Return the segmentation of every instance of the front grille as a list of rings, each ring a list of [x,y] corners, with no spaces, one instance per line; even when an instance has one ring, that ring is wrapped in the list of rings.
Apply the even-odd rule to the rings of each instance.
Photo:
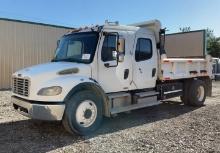
[[[29,95],[29,84],[30,84],[28,79],[24,78],[18,78],[14,77],[13,80],[13,93],[24,96],[28,97]]]

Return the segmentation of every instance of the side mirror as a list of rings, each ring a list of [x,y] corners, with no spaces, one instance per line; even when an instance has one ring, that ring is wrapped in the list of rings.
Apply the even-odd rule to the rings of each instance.
[[[112,54],[113,59],[118,61],[119,62],[123,62],[124,60],[124,54],[116,51],[113,51]]]
[[[119,38],[118,41],[118,46],[117,46],[119,54],[120,53],[124,53],[125,51],[125,39],[123,38]]]
[[[117,60],[118,52],[116,51],[112,51],[112,56],[114,60]]]
[[[118,54],[119,52],[118,57],[118,62],[123,62],[124,61],[125,47],[125,39],[123,38],[119,38],[118,41]]]
[[[118,57],[118,62],[123,62],[124,60],[124,54],[119,54]]]

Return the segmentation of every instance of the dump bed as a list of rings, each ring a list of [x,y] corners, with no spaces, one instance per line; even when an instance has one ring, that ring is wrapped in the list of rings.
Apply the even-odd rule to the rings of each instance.
[[[203,76],[207,76],[212,77],[212,58],[208,55],[207,54],[206,58],[165,58],[161,59],[160,64],[160,68],[159,79],[162,80],[170,80],[188,78],[199,77]]]
[[[211,56],[207,55],[206,48],[206,34],[205,30],[198,30],[196,31],[184,32],[166,35],[164,44],[166,55],[164,53],[160,53],[161,55],[158,65],[159,66],[158,75],[159,80],[169,80],[189,78],[207,76],[211,78],[212,76],[212,60]],[[155,20],[144,22],[132,24],[134,26],[150,29],[154,32],[156,41],[157,43],[161,43],[160,35],[161,25],[160,21]]]
[[[161,66],[161,72],[162,70],[160,77],[161,80],[169,80],[176,79],[189,78],[207,76],[212,77],[212,59],[208,54],[206,57],[206,37],[205,30],[197,30],[199,31],[195,31],[180,33],[178,33],[166,35],[165,47],[166,55],[163,59],[161,56],[160,68]]]

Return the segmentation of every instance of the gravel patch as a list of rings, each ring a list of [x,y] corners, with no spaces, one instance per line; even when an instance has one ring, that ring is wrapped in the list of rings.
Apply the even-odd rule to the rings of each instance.
[[[60,123],[54,122],[35,122],[19,114],[12,109],[10,98],[11,91],[0,91],[0,152],[14,152],[18,153],[22,152],[48,152],[52,153],[93,152],[107,153],[124,152],[188,152],[220,152],[220,82],[213,82],[213,96],[207,99],[204,107],[198,108],[185,106],[179,102],[179,98],[172,99],[160,105],[134,111],[130,113],[123,113],[113,118],[105,118],[101,128],[97,132],[92,135],[84,137],[76,135],[70,135],[65,131]]]

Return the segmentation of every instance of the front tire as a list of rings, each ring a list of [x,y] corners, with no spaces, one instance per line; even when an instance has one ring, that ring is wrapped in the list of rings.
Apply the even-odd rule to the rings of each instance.
[[[72,134],[75,132],[81,135],[86,135],[90,134],[99,128],[100,125],[102,121],[103,116],[102,115],[102,99],[92,92],[90,91],[82,91],[75,93],[66,103],[66,107],[63,119],[63,125],[66,130]]]

